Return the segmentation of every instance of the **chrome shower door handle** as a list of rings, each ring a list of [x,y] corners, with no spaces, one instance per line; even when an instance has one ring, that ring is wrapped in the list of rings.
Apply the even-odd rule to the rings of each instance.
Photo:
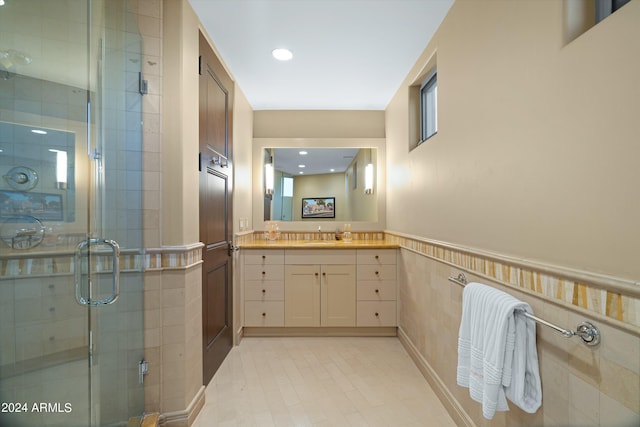
[[[94,306],[101,305],[106,305],[114,303],[118,298],[120,291],[120,247],[116,241],[108,239],[88,239],[78,244],[76,248],[75,257],[75,298],[78,303],[82,305]],[[109,246],[111,248],[112,264],[112,284],[111,293],[107,298],[96,300],[91,300],[91,282],[89,281],[88,291],[89,295],[86,299],[82,294],[81,290],[82,280],[82,253],[83,249],[97,244]]]

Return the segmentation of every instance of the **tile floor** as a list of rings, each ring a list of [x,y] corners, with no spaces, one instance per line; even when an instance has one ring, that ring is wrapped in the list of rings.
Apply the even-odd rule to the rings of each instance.
[[[239,346],[234,347],[206,389],[206,403],[194,423],[194,427],[227,426],[404,426],[456,426],[397,338],[315,338],[244,338]]]

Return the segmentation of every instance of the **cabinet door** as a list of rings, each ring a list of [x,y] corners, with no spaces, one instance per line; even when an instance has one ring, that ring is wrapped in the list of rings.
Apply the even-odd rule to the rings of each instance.
[[[320,267],[316,265],[285,265],[285,326],[290,327],[299,327],[320,326]]]
[[[321,268],[321,278],[322,282],[321,291],[321,326],[356,326],[356,270],[355,265],[323,265]]]

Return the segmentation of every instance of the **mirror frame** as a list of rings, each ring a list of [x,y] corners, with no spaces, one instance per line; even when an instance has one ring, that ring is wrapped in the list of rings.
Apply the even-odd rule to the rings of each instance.
[[[252,187],[252,215],[254,232],[264,230],[265,224],[263,213],[264,189],[263,170],[263,151],[267,148],[377,148],[377,167],[375,173],[375,189],[377,197],[377,221],[372,222],[364,221],[351,221],[353,231],[384,231],[386,227],[386,138],[254,138],[252,146],[252,162],[253,168]],[[331,232],[344,224],[333,221],[318,221],[307,220],[303,221],[278,221],[280,231],[317,231],[320,225],[324,231]]]

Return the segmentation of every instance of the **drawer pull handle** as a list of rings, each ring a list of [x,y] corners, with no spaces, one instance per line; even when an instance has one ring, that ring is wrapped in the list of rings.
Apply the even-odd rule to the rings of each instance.
[[[265,275],[267,273],[264,271],[262,271],[262,275]]]
[[[375,271],[375,275],[379,275],[379,271]]]
[[[316,276],[320,275],[316,272],[315,275]]]
[[[266,255],[262,255],[262,259],[266,259]]]
[[[375,314],[376,317],[379,317],[379,313],[377,311]]]
[[[379,289],[375,289],[375,293],[378,294],[379,293]]]
[[[375,258],[376,260],[380,258],[379,257],[378,255],[375,255]]]
[[[262,289],[262,293],[265,294],[266,292],[266,290],[264,289]]]
[[[262,314],[263,317],[266,317],[266,313],[264,311]]]
[[[326,276],[326,273],[324,272],[321,274],[324,276]]]

